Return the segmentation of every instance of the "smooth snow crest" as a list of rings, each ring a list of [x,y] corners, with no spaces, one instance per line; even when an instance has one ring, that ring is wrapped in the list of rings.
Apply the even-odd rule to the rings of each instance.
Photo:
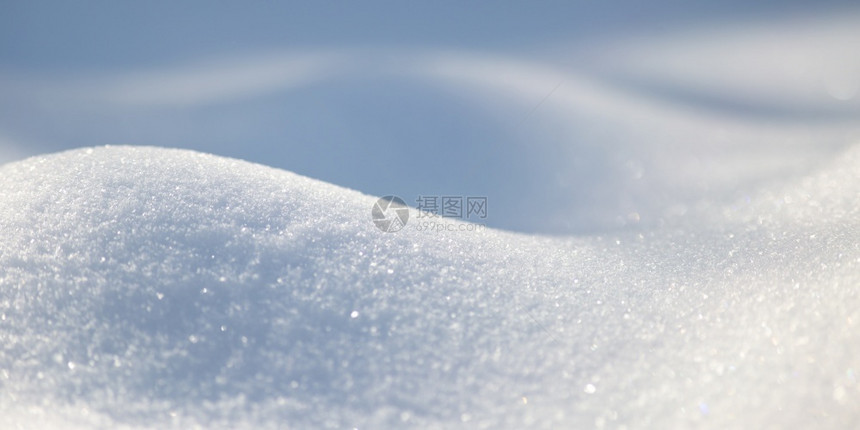
[[[0,167],[0,428],[12,428],[551,428],[852,428],[860,425],[860,229],[856,197],[860,194],[860,148],[856,145],[814,175],[767,189],[727,206],[703,202],[681,218],[647,231],[562,239],[539,238],[491,230],[428,232],[407,227],[396,233],[382,233],[370,220],[376,198],[273,168],[190,151],[141,147],[98,147],[32,158]]]

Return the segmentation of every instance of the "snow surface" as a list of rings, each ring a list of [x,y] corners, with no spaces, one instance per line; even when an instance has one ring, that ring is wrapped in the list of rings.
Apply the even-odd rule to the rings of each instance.
[[[504,428],[857,428],[860,424],[860,223],[860,145],[855,144],[813,174],[776,184],[729,205],[699,201],[685,215],[647,231],[567,238],[546,238],[495,231],[417,232],[414,222],[398,233],[381,233],[369,219],[373,197],[277,169],[190,151],[141,147],[100,147],[31,158],[0,167],[0,426],[4,428]]]
[[[77,30],[67,32],[114,43],[84,43],[59,31],[44,32],[57,56],[24,48],[33,41],[24,35],[47,24],[23,28],[6,40],[20,54],[0,63],[0,162],[87,145],[123,144],[179,147],[262,163],[375,195],[397,194],[413,204],[419,195],[487,195],[491,202],[490,226],[519,232],[557,235],[607,233],[623,228],[654,228],[664,219],[686,211],[705,196],[724,206],[764,185],[789,181],[821,168],[860,139],[860,6],[833,8],[818,3],[795,10],[784,4],[729,6],[724,2],[670,2],[649,2],[650,21],[637,9],[604,2],[568,7],[519,7],[456,8],[433,25],[425,13],[403,22],[391,15],[383,20],[397,28],[389,36],[362,41],[351,33],[322,44],[337,32],[311,23],[320,38],[308,45],[293,39],[283,45],[258,32],[274,19],[280,35],[285,22],[296,19],[313,23],[313,15],[291,9],[276,19],[267,5],[260,20],[239,21],[233,8],[220,10],[226,21],[237,23],[236,34],[204,26],[197,31],[181,25],[181,34],[214,31],[211,49],[175,50],[185,36],[151,46],[164,56],[150,57],[134,50],[109,53],[129,38],[153,43],[151,29],[146,16],[170,16],[174,22],[218,23],[221,19],[203,20],[192,9],[143,14],[105,10],[98,14],[43,8]],[[353,17],[340,12],[318,23],[337,28],[368,23],[363,13]],[[117,33],[113,23],[137,17],[140,32]],[[425,26],[434,30],[420,43],[407,42],[403,34]],[[10,18],[9,31],[41,15],[18,12],[22,20]],[[41,56],[52,57],[54,67],[26,61]],[[623,28],[603,28],[600,17],[616,20]],[[700,19],[675,21],[683,8]],[[515,33],[505,19],[487,19],[497,14],[517,22]],[[577,32],[586,21],[600,31]],[[99,51],[95,57],[75,54],[79,49]],[[478,35],[494,40],[491,46],[475,42]],[[470,30],[462,38],[453,36],[461,25]],[[729,16],[714,14],[713,7],[730,9]],[[239,41],[251,34],[261,38],[253,43]],[[529,43],[522,35],[545,34]],[[469,16],[489,26],[471,26]]]

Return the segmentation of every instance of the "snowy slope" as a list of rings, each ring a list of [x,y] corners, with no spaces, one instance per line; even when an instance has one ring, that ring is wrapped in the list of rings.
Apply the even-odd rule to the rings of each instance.
[[[856,145],[815,174],[765,190],[727,207],[701,202],[683,218],[641,234],[552,239],[493,231],[420,232],[411,224],[398,233],[381,233],[369,219],[373,197],[269,167],[189,151],[140,147],[101,147],[32,158],[0,167],[0,421],[1,428],[532,428],[853,428],[860,424],[860,257],[857,195],[860,190],[860,148]]]
[[[658,1],[632,8],[608,2],[558,5],[453,5],[450,13],[406,14],[407,21],[335,11],[320,23],[296,8],[206,8],[207,13],[226,14],[224,21],[234,22],[238,13],[250,15],[229,33],[217,23],[222,19],[201,20],[197,8],[140,14],[101,8],[98,14],[52,7],[26,15],[27,6],[9,12],[8,36],[0,40],[20,54],[5,59],[0,52],[0,162],[88,145],[119,144],[172,146],[262,163],[375,195],[397,194],[413,204],[419,194],[487,195],[491,201],[490,226],[519,232],[557,235],[607,233],[622,228],[653,228],[663,218],[686,211],[705,195],[725,205],[759,187],[806,175],[820,168],[860,138],[860,7],[807,4],[796,10],[780,4]],[[152,28],[162,29],[155,33],[212,31],[211,48],[177,50],[186,37],[174,37],[152,45],[151,57],[130,49],[113,52],[126,39],[152,41]],[[92,43],[46,30],[44,45],[24,36],[46,26],[25,26],[41,14],[60,16],[72,35],[115,41],[109,44]],[[304,44],[292,38],[279,44],[257,32],[263,27],[280,34],[291,19],[309,23],[318,37]],[[399,22],[387,37],[365,41],[334,30],[357,25],[380,30]],[[202,28],[141,25],[158,16],[179,24],[184,13]],[[402,36],[427,25],[432,31],[409,43]],[[139,31],[117,32],[114,23],[136,21]],[[79,49],[95,51],[93,58],[74,54]],[[31,61],[44,55],[52,66]],[[379,12],[397,13],[388,4]],[[487,36],[492,44],[474,43]]]

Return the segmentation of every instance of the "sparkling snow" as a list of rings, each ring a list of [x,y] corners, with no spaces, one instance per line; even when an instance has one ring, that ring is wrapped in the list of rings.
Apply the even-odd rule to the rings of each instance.
[[[37,157],[0,166],[0,428],[19,428],[507,428],[856,428],[860,422],[860,204],[860,144],[854,144],[812,174],[769,186],[731,204],[698,202],[684,216],[647,230],[569,238],[546,238],[490,230],[475,232],[379,231],[369,218],[374,197],[262,165],[183,150],[142,147],[97,147]]]

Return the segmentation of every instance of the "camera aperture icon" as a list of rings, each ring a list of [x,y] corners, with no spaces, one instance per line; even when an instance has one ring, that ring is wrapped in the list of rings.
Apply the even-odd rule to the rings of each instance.
[[[409,209],[403,200],[396,196],[389,195],[382,197],[376,201],[372,207],[371,214],[373,222],[381,231],[390,233],[399,231],[405,226],[409,218]]]

